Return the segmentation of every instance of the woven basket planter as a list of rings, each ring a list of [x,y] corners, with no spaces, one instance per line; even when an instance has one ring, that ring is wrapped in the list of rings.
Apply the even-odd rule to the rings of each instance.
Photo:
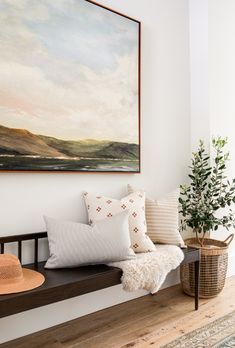
[[[224,241],[220,241],[208,238],[204,240],[204,246],[202,247],[199,245],[197,239],[193,238],[185,240],[185,245],[198,248],[201,250],[200,275],[200,281],[199,298],[211,298],[217,296],[222,290],[224,286],[227,272],[228,258],[228,252],[227,250],[229,245],[233,239],[234,235],[232,234]],[[180,275],[182,287],[184,292],[190,296],[194,296],[194,278],[194,263],[183,265],[180,268]]]

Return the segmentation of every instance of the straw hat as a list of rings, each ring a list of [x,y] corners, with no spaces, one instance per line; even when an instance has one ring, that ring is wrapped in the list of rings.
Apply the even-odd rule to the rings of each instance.
[[[45,279],[43,275],[38,272],[24,268],[22,267],[19,260],[16,256],[9,254],[0,254],[0,295],[7,294],[16,293],[30,290],[40,286],[44,283]]]

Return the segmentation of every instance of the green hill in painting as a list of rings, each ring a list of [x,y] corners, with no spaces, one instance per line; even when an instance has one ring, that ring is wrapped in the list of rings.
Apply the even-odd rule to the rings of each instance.
[[[20,129],[8,128],[0,125],[0,154],[5,155],[27,155],[32,156],[32,155],[52,157],[65,157],[69,158],[74,157],[113,159],[132,160],[138,159],[139,155],[139,146],[135,144],[131,144],[119,142],[101,141],[91,139],[78,141],[80,140],[73,141],[71,140],[63,140],[42,135],[36,135],[24,129]]]
[[[101,150],[97,151],[96,154],[97,157],[113,158],[126,159],[137,159],[139,156],[139,150],[137,145],[135,144],[122,143],[118,142],[112,142],[114,143],[109,143],[106,147]]]
[[[110,144],[110,142],[104,141],[98,141],[90,139],[90,140],[79,141],[67,140],[62,140],[52,137],[51,137],[40,135],[37,136],[42,140],[49,146],[67,155],[67,156],[74,157],[80,156],[85,157],[94,157],[94,154],[98,151],[102,151],[106,146]]]
[[[68,156],[72,157],[77,156],[84,157],[101,158],[105,158],[134,159],[138,159],[138,147],[136,144],[132,144],[117,142],[103,141],[99,141],[91,139],[80,141],[68,141],[60,140],[55,138],[43,136],[38,136],[47,144],[52,147],[58,151],[62,152]]]

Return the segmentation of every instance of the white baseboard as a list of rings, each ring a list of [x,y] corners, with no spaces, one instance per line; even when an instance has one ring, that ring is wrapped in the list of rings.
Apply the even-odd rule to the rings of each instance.
[[[3,318],[0,319],[0,344],[41,330],[60,324],[67,321],[75,319],[80,317],[120,303],[128,301],[132,299],[146,295],[147,291],[140,291],[133,293],[128,293],[122,290],[122,286],[118,285],[90,293],[66,300],[30,310]]]

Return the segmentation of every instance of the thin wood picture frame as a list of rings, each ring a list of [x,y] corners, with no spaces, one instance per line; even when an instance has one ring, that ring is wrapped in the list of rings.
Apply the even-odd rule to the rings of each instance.
[[[12,2],[4,7],[5,17],[10,19],[0,26],[4,32],[8,32],[11,24],[10,36],[3,43],[5,50],[0,60],[0,67],[6,72],[0,85],[4,95],[0,99],[0,172],[51,172],[140,173],[141,167],[141,42],[141,22],[126,15],[90,0],[74,0],[69,4],[61,0],[52,3],[48,0],[41,6],[36,0],[31,2],[28,12],[15,0],[16,6]]]

